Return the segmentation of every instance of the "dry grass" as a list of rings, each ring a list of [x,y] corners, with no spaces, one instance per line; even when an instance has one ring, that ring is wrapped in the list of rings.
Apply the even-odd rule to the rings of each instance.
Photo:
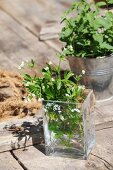
[[[1,91],[0,96],[0,122],[3,119],[7,119],[7,118],[15,116],[22,117],[26,116],[27,114],[32,115],[36,113],[37,109],[41,108],[41,103],[39,103],[34,97],[31,101],[27,102],[29,101],[26,102],[25,97],[26,99],[27,94],[23,85],[23,80],[20,74],[12,72],[4,71],[0,70],[0,93]],[[2,91],[7,91],[7,88],[9,93],[11,92],[11,94],[7,95],[4,92],[4,95]]]

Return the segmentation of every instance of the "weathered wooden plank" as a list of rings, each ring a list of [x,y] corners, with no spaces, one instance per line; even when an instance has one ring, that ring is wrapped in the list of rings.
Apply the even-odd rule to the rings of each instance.
[[[95,109],[95,118],[96,128],[97,130],[110,127],[113,127],[113,106],[112,108],[113,103],[113,99],[106,101],[96,102]]]
[[[26,151],[22,151],[22,149],[16,150],[13,152],[14,154],[21,163],[29,170],[41,169],[52,170],[60,169],[69,170],[75,169],[76,170],[99,170],[105,170],[109,169],[112,170],[113,168],[113,162],[112,164],[113,156],[113,135],[109,135],[112,133],[113,129],[108,129],[104,130],[96,132],[97,142],[95,149],[93,150],[88,159],[89,160],[83,161],[85,160],[78,160],[65,158],[57,157],[48,157],[44,155],[39,151],[37,150],[37,146],[33,147],[29,147]],[[32,160],[32,165],[30,162],[31,158]],[[40,163],[43,162],[43,164]]]
[[[21,149],[13,151],[14,154],[21,163],[29,170],[33,170],[38,169],[43,170],[41,169],[52,170],[58,170],[56,169],[63,170],[73,170],[71,169],[78,170],[107,170],[107,169],[104,164],[105,162],[99,159],[92,155],[90,157],[87,161],[83,160],[70,159],[66,158],[56,157],[48,157],[44,155],[42,155],[42,153],[34,147],[28,147],[26,151],[22,152],[24,151]],[[32,165],[30,162],[31,158],[32,160]],[[40,163],[43,162],[43,164]]]
[[[6,152],[4,153],[0,153],[0,170],[23,170],[23,169],[19,164],[13,157],[10,152]]]
[[[0,25],[1,23],[0,32],[0,52],[7,56],[10,60],[10,62],[15,64],[15,66],[19,65],[20,64],[22,60],[30,60],[31,58],[35,60],[38,64],[38,68],[39,67],[45,66],[43,65],[50,60],[54,62],[53,63],[57,64],[59,59],[56,56],[56,52],[50,48],[48,48],[48,46],[42,42],[38,41],[37,37],[34,36],[23,27],[12,19],[12,18],[2,11],[0,11]],[[64,64],[63,67],[64,69]],[[12,68],[13,70],[13,67]]]
[[[102,160],[105,160],[106,165],[111,165],[111,169],[113,169],[113,128],[107,128],[109,129],[104,129],[96,132],[96,146],[92,153],[93,154],[95,155]]]
[[[67,1],[63,0],[57,0],[57,4],[58,3],[63,6],[67,8],[73,3],[73,0],[65,0]],[[53,1],[56,2],[55,0]]]
[[[34,0],[33,1],[27,0],[21,1],[23,0],[16,0],[12,2],[11,0],[5,0],[0,2],[0,7],[9,14],[16,20],[20,23],[25,27],[32,31],[36,36],[38,36],[40,31],[41,27],[48,23],[58,23],[61,19],[61,15],[65,9],[63,6],[58,3],[57,3],[50,1],[46,1],[42,0],[38,1]],[[58,40],[57,45],[58,46],[59,43],[59,47],[58,49],[61,49],[62,45]],[[51,44],[53,43],[55,47],[55,45],[54,41],[51,40]],[[57,46],[56,48],[54,49],[57,49]],[[28,14],[29,12],[29,16]],[[14,10],[11,10],[12,9]],[[49,44],[50,46],[50,43]]]
[[[17,117],[11,119],[0,123],[0,152],[11,150],[13,149],[24,148],[28,146],[33,145],[38,143],[38,144],[43,141],[43,137],[42,122],[42,118],[40,118],[40,115],[41,111],[38,111],[37,115],[33,116],[28,116],[20,119]]]
[[[0,69],[10,70],[14,69],[12,70],[17,70],[18,65],[17,65],[10,61],[6,55],[2,52],[0,54]],[[1,45],[0,47],[1,49]]]
[[[25,1],[20,0],[16,0],[12,2],[13,1],[7,0],[2,0],[4,1],[0,1],[0,7],[3,9],[16,20],[24,26],[28,28],[33,31],[36,35],[38,35],[40,31],[40,27],[44,25],[44,23],[51,23],[56,22],[60,19],[57,18],[60,17],[59,10],[60,10],[60,6],[56,6],[56,3],[51,3],[47,1],[42,0],[38,0],[38,2],[35,0],[32,1],[28,0],[23,0]]]
[[[49,24],[45,25],[45,26],[41,28],[40,35],[40,40],[47,40],[52,39],[59,38],[59,32],[61,31],[62,27],[62,25],[60,24]]]
[[[27,150],[23,152],[21,149],[17,150],[13,152],[14,154],[21,163],[29,170],[38,170],[36,169],[45,170],[43,169],[48,170],[58,170],[56,169],[63,170],[73,170],[71,169],[78,170],[84,170],[85,162],[84,160],[82,161],[78,161],[74,159],[63,158],[57,157],[56,158],[52,157],[48,157],[44,155],[38,150],[36,150],[38,149],[34,147],[30,147],[28,148],[27,149]],[[30,160],[32,160],[32,164],[31,162]],[[86,167],[85,169],[86,170]]]

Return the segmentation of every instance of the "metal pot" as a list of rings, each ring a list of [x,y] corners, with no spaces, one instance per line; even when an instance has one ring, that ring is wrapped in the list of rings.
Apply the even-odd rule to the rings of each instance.
[[[70,67],[73,72],[78,75],[82,73],[82,70],[85,70],[85,74],[83,78],[81,83],[85,85],[88,89],[89,88],[93,89],[94,92],[97,100],[102,100],[111,99],[109,98],[113,97],[113,56],[108,56],[110,57],[96,58],[84,58],[72,57],[68,57],[68,62],[69,60]]]

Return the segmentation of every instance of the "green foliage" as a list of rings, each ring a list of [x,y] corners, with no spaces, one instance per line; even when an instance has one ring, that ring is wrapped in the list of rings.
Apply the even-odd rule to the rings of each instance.
[[[108,10],[104,15],[100,15],[100,12],[99,7],[104,5],[108,6],[108,4],[113,4],[113,1],[110,0],[105,2],[101,2],[97,3],[97,5],[87,3],[86,0],[81,0],[80,2],[76,1],[73,3],[69,10],[67,10],[62,18],[62,22],[66,23],[65,24],[60,34],[60,40],[64,42],[65,42],[65,46],[61,54],[63,56],[69,56],[71,55],[79,57],[98,57],[106,55],[110,55],[113,51],[113,14],[112,12]]]
[[[38,98],[42,98],[45,100],[55,100],[73,102],[79,102],[78,99],[83,99],[83,93],[84,89],[79,85],[79,81],[81,80],[82,76],[82,74],[78,76],[74,76],[74,73],[70,72],[66,72],[62,74],[60,69],[60,65],[55,67],[49,64],[47,64],[45,68],[42,69],[42,77],[35,76],[33,77],[27,74],[24,74],[24,82],[25,86],[28,91],[28,92],[33,94]],[[70,79],[72,79],[76,82],[74,82]]]
[[[76,137],[78,141],[82,141],[83,137],[83,125],[82,114],[80,109],[81,108],[77,109],[77,105],[76,103],[72,103],[66,102],[68,103],[63,102],[51,101],[44,101],[45,110],[46,114],[45,114],[48,118],[49,116],[48,122],[48,126],[50,131],[54,132],[55,137],[56,139],[60,139],[60,144],[70,147],[72,146],[72,144],[71,139]]]
[[[69,147],[70,143],[70,138],[74,137],[74,135],[78,135],[79,133],[79,137],[82,136],[83,132],[83,124],[80,103],[78,108],[78,103],[83,102],[85,98],[84,91],[84,86],[81,86],[79,83],[82,77],[82,74],[84,74],[84,72],[80,75],[75,77],[73,72],[64,72],[66,73],[62,74],[60,68],[61,59],[58,66],[54,67],[50,64],[47,63],[46,67],[42,69],[42,77],[36,76],[31,76],[28,74],[24,74],[24,84],[28,92],[31,96],[35,96],[38,100],[40,98],[44,100],[43,102],[45,106],[45,115],[47,114],[49,120],[48,124],[50,132],[51,130],[55,135],[55,137],[61,139],[61,144],[65,144],[64,145]],[[67,140],[64,140],[64,138],[62,138],[66,135]],[[75,82],[71,81],[72,78]],[[72,102],[74,103],[69,103]]]
[[[95,5],[97,5],[97,7],[104,7],[102,6],[109,8],[109,6],[113,4],[113,0],[106,0],[104,1],[99,2]]]

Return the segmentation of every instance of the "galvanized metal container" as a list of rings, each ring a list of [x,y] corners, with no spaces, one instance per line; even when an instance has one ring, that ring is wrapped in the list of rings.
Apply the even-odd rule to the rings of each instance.
[[[97,100],[107,100],[113,97],[113,56],[108,56],[110,57],[92,58],[84,58],[72,57],[68,57],[68,59],[70,66],[71,70],[76,74],[81,74],[83,69],[84,71],[85,69],[85,74],[82,80],[82,84],[83,84],[87,87],[93,89],[95,95]]]

